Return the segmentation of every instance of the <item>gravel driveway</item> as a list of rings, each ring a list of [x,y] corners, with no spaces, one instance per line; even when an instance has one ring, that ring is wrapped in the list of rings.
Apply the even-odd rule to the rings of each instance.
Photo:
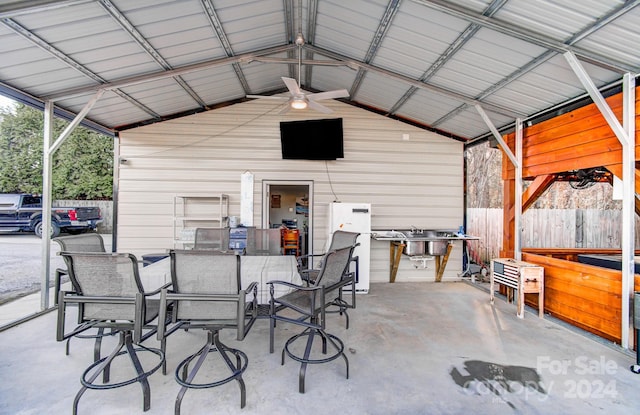
[[[14,299],[40,290],[42,265],[41,252],[42,248],[41,239],[32,234],[0,234],[0,305]],[[52,242],[51,247],[50,278],[50,283],[52,287],[56,268],[64,267],[64,262],[57,254],[59,247],[58,243]],[[111,246],[111,235],[102,235],[105,240],[105,246]]]

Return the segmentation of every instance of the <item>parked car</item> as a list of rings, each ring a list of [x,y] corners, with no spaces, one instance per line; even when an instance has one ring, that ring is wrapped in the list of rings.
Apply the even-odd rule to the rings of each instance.
[[[0,194],[0,232],[34,232],[37,236],[42,237],[42,199],[40,195],[24,194]],[[96,207],[52,207],[51,216],[51,237],[57,236],[62,232],[74,234],[95,230],[97,226],[102,220],[100,208]]]

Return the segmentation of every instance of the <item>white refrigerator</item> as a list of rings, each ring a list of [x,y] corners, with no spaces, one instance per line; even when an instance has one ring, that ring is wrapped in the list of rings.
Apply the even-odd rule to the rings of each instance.
[[[329,244],[334,231],[339,230],[361,233],[357,241],[360,245],[354,250],[354,256],[358,256],[358,264],[356,288],[356,293],[366,294],[369,290],[370,256],[371,226],[371,204],[367,203],[339,203],[335,202],[329,204],[329,236],[327,240]],[[356,272],[354,263],[351,271]]]

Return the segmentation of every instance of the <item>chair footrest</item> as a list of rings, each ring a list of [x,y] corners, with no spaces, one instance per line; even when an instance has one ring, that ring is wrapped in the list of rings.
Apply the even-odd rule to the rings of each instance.
[[[301,363],[318,364],[330,362],[344,355],[344,342],[336,336],[325,332],[325,331],[312,328],[309,328],[302,332],[292,337],[287,340],[283,349],[283,353],[285,353],[294,360]],[[321,337],[325,343],[327,340],[335,347],[335,353],[326,356],[326,345],[327,344],[323,344],[323,358],[315,358],[311,356],[311,347],[315,336]],[[302,338],[307,338],[307,347],[302,357],[291,351],[290,347],[298,340]]]
[[[107,389],[112,389],[125,386],[139,382],[147,378],[157,371],[163,364],[165,359],[165,356],[162,350],[154,348],[149,348],[142,346],[134,348],[135,352],[150,352],[156,354],[159,358],[159,363],[149,370],[142,372],[140,368],[136,368],[138,372],[137,376],[124,381],[112,383],[105,383],[99,384],[93,383],[96,376],[92,376],[93,380],[86,380],[87,376],[97,367],[103,364],[105,361],[110,360],[109,365],[117,357],[122,355],[129,354],[128,350],[123,350],[114,355],[106,357],[94,362],[86,369],[81,377],[81,384],[88,389],[102,390]]]
[[[190,381],[184,374],[188,369],[189,364],[195,359],[199,358],[202,354],[202,350],[186,358],[176,367],[175,374],[175,378],[177,383],[184,387],[192,389],[204,389],[219,386],[240,378],[246,369],[248,364],[248,359],[246,354],[238,349],[234,349],[224,346],[221,351],[215,347],[208,349],[205,353],[230,353],[234,355],[238,363],[237,366],[229,367],[232,371],[231,375],[223,379],[206,383],[196,383],[192,381],[199,369],[198,365],[189,375]],[[183,372],[183,377],[179,376],[181,371]],[[229,365],[230,360],[224,359]]]

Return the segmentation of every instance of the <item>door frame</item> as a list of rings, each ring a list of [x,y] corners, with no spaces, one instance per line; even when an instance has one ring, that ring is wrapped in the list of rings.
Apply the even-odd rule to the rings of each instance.
[[[312,255],[313,251],[314,229],[314,184],[313,180],[276,180],[264,179],[262,182],[262,216],[261,225],[263,229],[269,228],[270,186],[308,186],[308,219],[307,252]]]

